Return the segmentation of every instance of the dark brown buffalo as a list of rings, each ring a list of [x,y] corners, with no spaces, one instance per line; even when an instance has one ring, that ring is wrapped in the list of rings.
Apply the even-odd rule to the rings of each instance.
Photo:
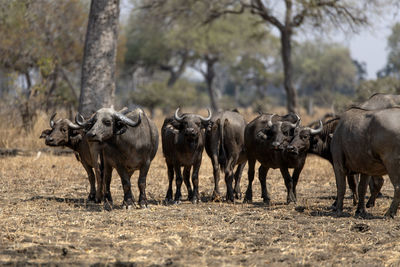
[[[202,158],[202,154],[204,147],[204,133],[203,129],[207,127],[212,115],[209,109],[209,116],[205,118],[199,115],[187,113],[179,115],[179,107],[173,116],[165,119],[161,130],[163,154],[167,163],[169,184],[165,200],[167,204],[172,201],[173,193],[172,189],[174,174],[176,175],[176,189],[174,201],[178,204],[181,200],[181,189],[182,181],[184,181],[188,191],[188,199],[193,203],[197,203],[200,199],[198,185],[199,184],[198,177]],[[190,181],[190,173],[192,167],[192,175],[193,191]],[[181,167],[184,167],[182,179]]]
[[[287,189],[287,203],[296,202],[296,187],[298,179],[305,162],[306,155],[297,155],[289,154],[284,150],[293,137],[294,130],[300,123],[300,118],[296,115],[287,115],[283,117],[271,114],[261,114],[246,126],[245,131],[245,146],[249,165],[248,174],[249,182],[245,197],[244,202],[252,202],[252,183],[254,179],[254,167],[257,160],[262,164],[259,168],[259,178],[261,185],[263,202],[270,205],[270,197],[267,190],[266,183],[266,176],[269,168],[279,168],[285,181],[285,185]],[[295,168],[292,177],[288,170],[290,168]]]
[[[323,124],[323,128],[321,132],[317,134],[313,134],[313,129],[309,127],[300,127],[295,131],[295,135],[287,149],[295,151],[301,151],[306,150],[310,153],[315,154],[327,160],[333,165],[333,161],[330,146],[333,134],[341,118],[337,117],[327,121]],[[368,207],[374,206],[376,197],[382,185],[382,177],[377,177],[373,176],[372,182],[374,185],[371,191],[371,196],[367,204],[367,208]],[[358,200],[358,196],[357,189],[358,183],[357,174],[352,173],[352,174],[347,175],[347,180],[350,188],[352,192],[353,205],[357,205]],[[332,206],[336,208],[336,200]]]
[[[90,184],[90,192],[87,200],[90,201],[100,202],[101,198],[96,194],[95,175],[93,171],[94,165],[91,150],[88,142],[84,132],[79,125],[76,124],[67,119],[61,119],[54,121],[56,113],[51,116],[50,121],[50,125],[51,129],[47,129],[42,132],[40,138],[45,138],[45,144],[49,146],[64,146],[69,148],[73,150],[77,158],[82,164],[88,175],[88,179]],[[102,169],[102,166],[99,167]]]
[[[333,134],[339,121],[339,117],[337,117],[322,123],[321,119],[318,123],[323,125],[322,131],[314,135],[314,130],[310,127],[315,124],[313,123],[306,127],[300,127],[296,129],[294,137],[291,142],[287,149],[295,152],[298,151],[306,151],[309,153],[315,154],[327,160],[333,165],[332,154],[331,156],[330,145]],[[347,180],[352,193],[353,200],[353,204],[356,205],[358,200],[357,187],[358,182],[357,177],[353,174],[347,175]],[[336,206],[336,202],[332,206]]]
[[[399,119],[400,115],[400,108],[393,108],[371,111],[358,108],[351,108],[342,115],[340,121],[336,128],[331,144],[331,149],[337,186],[337,212],[340,214],[343,208],[343,201],[345,190],[345,175],[352,173],[361,173],[359,189],[359,201],[356,213],[361,215],[366,213],[364,198],[369,176],[380,176],[388,174],[394,187],[394,198],[390,207],[384,216],[389,217],[395,217],[400,200],[400,166],[398,160],[400,157],[400,123]]]
[[[143,110],[137,109],[125,115],[116,111],[112,108],[102,108],[92,115],[90,119],[86,121],[78,114],[76,121],[81,127],[85,127],[87,137],[89,142],[93,142],[98,144],[100,148],[100,152],[103,156],[104,162],[104,177],[100,177],[104,182],[104,197],[106,201],[112,205],[112,199],[110,189],[111,178],[114,167],[120,176],[124,193],[124,205],[129,209],[134,203],[134,199],[131,188],[131,183],[130,179],[135,170],[139,170],[138,186],[140,191],[139,204],[142,208],[147,206],[146,190],[146,178],[151,162],[155,156],[158,146],[158,134],[156,126],[146,115]]]
[[[212,198],[215,202],[220,200],[219,180],[220,178],[220,168],[225,174],[225,180],[227,188],[226,199],[229,202],[234,202],[234,196],[239,200],[241,196],[240,187],[240,180],[246,161],[246,157],[244,143],[244,131],[246,123],[242,115],[236,111],[224,111],[213,114],[206,131],[205,146],[206,151],[211,160],[213,166],[214,184],[214,189]],[[233,179],[235,177],[235,188],[232,187]],[[238,165],[235,174],[233,173],[235,165]]]

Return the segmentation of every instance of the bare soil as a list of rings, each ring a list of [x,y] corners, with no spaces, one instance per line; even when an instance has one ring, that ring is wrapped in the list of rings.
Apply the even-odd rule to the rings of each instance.
[[[387,177],[383,189],[384,197],[377,200],[377,205],[369,210],[373,216],[366,219],[356,218],[350,197],[345,198],[345,217],[337,217],[329,208],[336,192],[334,175],[329,163],[315,156],[310,156],[300,177],[298,188],[298,203],[285,205],[286,192],[280,172],[272,169],[268,174],[268,184],[273,204],[269,208],[262,204],[258,179],[254,180],[254,204],[242,204],[241,200],[234,204],[209,202],[213,187],[212,168],[209,158],[204,154],[200,175],[200,190],[203,202],[196,205],[184,200],[180,205],[165,206],[162,202],[167,190],[167,173],[165,164],[160,148],[147,179],[147,195],[150,205],[148,209],[122,209],[123,198],[120,180],[117,174],[113,173],[112,190],[115,207],[111,212],[105,211],[102,204],[86,204],[86,198],[90,190],[85,171],[73,155],[58,156],[43,154],[38,158],[33,156],[0,157],[0,264],[15,265],[64,265],[167,266],[207,265],[212,266],[310,265],[315,266],[337,265],[376,266],[400,264],[400,227],[399,216],[392,220],[386,220],[382,217],[389,206],[393,192],[393,187]],[[132,178],[133,190],[137,199],[137,172]],[[241,185],[243,193],[247,185],[247,167]],[[225,183],[221,181],[221,189],[225,193]],[[182,190],[186,199],[186,189]]]

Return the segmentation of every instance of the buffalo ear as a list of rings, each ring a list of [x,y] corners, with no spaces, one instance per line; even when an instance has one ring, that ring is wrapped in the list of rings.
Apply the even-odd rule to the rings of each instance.
[[[126,132],[127,128],[127,125],[121,121],[117,121],[119,122],[116,122],[115,129],[115,133],[116,135],[120,135]]]
[[[49,134],[50,136],[50,134],[52,130],[51,129],[47,129],[43,131],[42,132],[39,138],[46,138]]]

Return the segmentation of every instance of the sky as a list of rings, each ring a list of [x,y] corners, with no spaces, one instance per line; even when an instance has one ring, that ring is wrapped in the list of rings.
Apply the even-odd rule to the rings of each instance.
[[[394,14],[388,14],[383,19],[372,28],[366,28],[357,34],[352,34],[348,36],[339,33],[328,37],[334,41],[342,44],[349,48],[351,53],[351,57],[357,61],[366,63],[368,79],[376,79],[376,73],[384,67],[386,63],[388,51],[387,50],[387,39],[391,32],[391,28],[396,22],[400,22],[400,17],[397,13],[399,12],[393,10]],[[129,13],[133,6],[129,0],[121,0],[121,17],[126,18],[128,17]]]
[[[391,33],[391,27],[395,22],[392,20],[385,25],[383,25],[377,29],[366,29],[358,34],[351,37],[339,36],[334,39],[348,47],[349,47],[351,53],[351,57],[361,62],[365,62],[367,67],[367,77],[370,79],[376,79],[376,73],[384,67],[386,63],[387,59],[388,50],[387,49],[387,39]]]

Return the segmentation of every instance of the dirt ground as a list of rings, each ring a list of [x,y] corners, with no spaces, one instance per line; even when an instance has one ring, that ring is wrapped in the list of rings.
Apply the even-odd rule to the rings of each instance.
[[[385,220],[381,218],[389,205],[393,191],[391,184],[387,178],[382,192],[386,197],[378,199],[376,207],[369,210],[374,216],[369,219],[354,218],[355,209],[349,196],[345,200],[345,210],[348,216],[338,218],[328,207],[332,204],[335,191],[334,175],[328,162],[314,156],[310,156],[300,177],[297,204],[285,205],[286,195],[283,180],[278,170],[269,171],[268,179],[273,205],[269,207],[263,206],[258,179],[254,181],[254,204],[241,204],[215,203],[208,201],[213,189],[212,167],[207,156],[203,154],[203,163],[200,172],[200,190],[203,200],[200,204],[194,205],[186,201],[179,205],[166,206],[162,204],[167,188],[166,166],[160,150],[152,164],[147,181],[147,191],[150,207],[144,210],[136,209],[127,210],[122,208],[122,192],[120,180],[117,174],[113,172],[112,191],[116,208],[110,212],[104,210],[102,205],[86,204],[89,187],[84,169],[73,155],[57,156],[42,154],[39,158],[21,156],[0,158],[0,264],[17,265],[34,264],[103,265],[164,266],[197,265],[221,266],[300,265],[343,265],[376,266],[400,264],[400,229],[399,216],[392,220]],[[247,185],[247,168],[242,179],[242,193]],[[138,197],[138,190],[136,185],[137,173],[132,178],[134,193]],[[225,193],[225,184],[221,181],[221,187]]]

